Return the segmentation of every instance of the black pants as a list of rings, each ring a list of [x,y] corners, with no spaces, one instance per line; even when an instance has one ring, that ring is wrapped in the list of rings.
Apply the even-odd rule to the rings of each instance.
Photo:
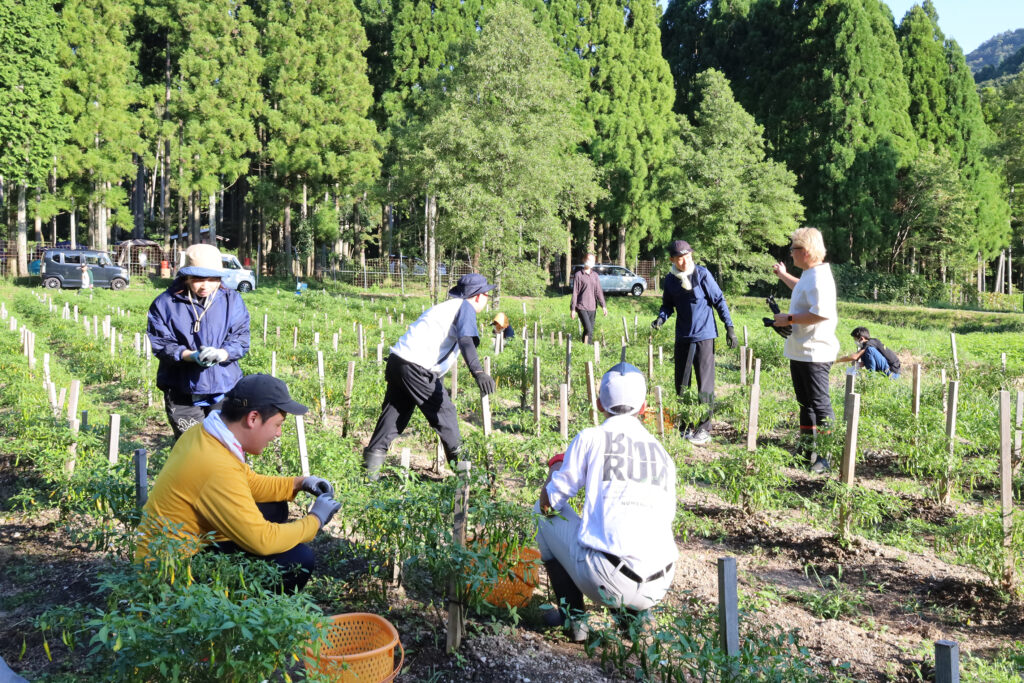
[[[250,558],[262,559],[277,564],[282,572],[282,587],[284,592],[293,593],[304,588],[315,567],[315,555],[308,545],[301,543],[289,550],[280,553],[264,556],[255,555],[247,552],[230,540],[207,545],[206,551],[227,554],[242,554]],[[265,519],[273,523],[281,524],[288,522],[288,511],[287,502],[257,503],[257,505]]]
[[[420,409],[430,425],[438,434],[448,457],[457,451],[461,443],[456,409],[441,381],[426,369],[392,354],[388,358],[385,370],[386,390],[381,413],[366,450],[386,451],[394,439],[404,431],[416,407]]]
[[[714,338],[695,342],[677,339],[674,348],[675,372],[675,385],[676,395],[680,396],[690,386],[692,376],[695,370],[697,383],[698,401],[707,406],[707,412],[703,420],[695,426],[691,424],[680,424],[680,432],[692,429],[698,431],[702,429],[710,432],[714,405],[715,377]]]
[[[813,452],[815,432],[820,428],[824,428],[835,419],[829,396],[829,373],[832,362],[807,362],[790,360],[791,377],[800,409],[800,430],[803,449],[809,453]]]
[[[211,411],[221,409],[223,400],[208,406],[196,406],[193,401],[200,400],[212,400],[216,396],[201,396],[181,393],[167,389],[164,393],[164,404],[166,415],[174,433],[175,439],[179,438],[186,430],[195,424],[200,423]]]
[[[596,310],[585,310],[577,309],[577,313],[583,328],[583,342],[593,344],[594,342],[594,325],[596,314]]]

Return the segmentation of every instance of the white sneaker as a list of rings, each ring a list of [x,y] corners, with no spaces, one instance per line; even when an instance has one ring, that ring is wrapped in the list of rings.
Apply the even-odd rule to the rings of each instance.
[[[704,445],[710,442],[712,438],[710,434],[707,430],[701,429],[691,433],[690,437],[685,437],[694,445]]]
[[[682,431],[680,435],[683,439],[688,440],[688,441],[692,439],[694,434],[693,430],[687,429]]]

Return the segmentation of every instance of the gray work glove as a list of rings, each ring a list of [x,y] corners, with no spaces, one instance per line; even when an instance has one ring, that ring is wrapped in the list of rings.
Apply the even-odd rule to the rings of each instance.
[[[226,350],[214,347],[205,346],[200,349],[198,362],[205,367],[210,367],[228,360],[228,353]]]
[[[325,479],[315,476],[306,476],[300,487],[302,491],[309,493],[314,496],[319,496],[325,494],[334,497],[334,490],[330,483]]]
[[[484,371],[479,372],[474,374],[478,386],[482,395],[486,396],[492,393],[496,390],[496,384],[493,378]]]
[[[320,522],[320,528],[322,529],[340,509],[341,504],[330,495],[325,493],[318,496],[309,510],[309,514],[316,516]]]
[[[666,319],[660,316],[654,320],[651,324],[651,328],[656,331],[660,329],[664,323]]]
[[[730,349],[735,349],[738,345],[738,340],[735,333],[734,327],[730,325],[726,329],[726,336],[727,344]]]

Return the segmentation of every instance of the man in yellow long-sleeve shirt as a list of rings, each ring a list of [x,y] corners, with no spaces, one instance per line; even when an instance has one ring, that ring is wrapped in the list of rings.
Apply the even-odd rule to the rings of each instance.
[[[287,414],[303,415],[308,408],[292,400],[284,382],[268,375],[250,375],[242,378],[226,396],[221,411],[212,411],[201,424],[194,425],[179,438],[155,483],[144,506],[137,557],[142,561],[148,554],[148,541],[156,534],[169,532],[183,538],[197,540],[192,553],[202,549],[202,536],[213,533],[213,543],[205,548],[217,552],[240,552],[275,562],[282,568],[285,591],[302,589],[314,567],[313,551],[307,544],[341,507],[333,498],[333,489],[325,479],[312,476],[288,477],[257,475],[245,461],[245,453],[259,455],[270,441],[278,437]],[[289,523],[287,503],[301,490],[317,497],[308,514]]]

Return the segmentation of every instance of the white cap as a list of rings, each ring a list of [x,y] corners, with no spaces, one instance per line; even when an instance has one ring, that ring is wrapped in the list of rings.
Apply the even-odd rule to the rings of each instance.
[[[611,414],[635,414],[640,410],[646,400],[646,382],[644,376],[638,368],[626,362],[620,362],[603,375],[600,385],[599,395],[603,409]]]

